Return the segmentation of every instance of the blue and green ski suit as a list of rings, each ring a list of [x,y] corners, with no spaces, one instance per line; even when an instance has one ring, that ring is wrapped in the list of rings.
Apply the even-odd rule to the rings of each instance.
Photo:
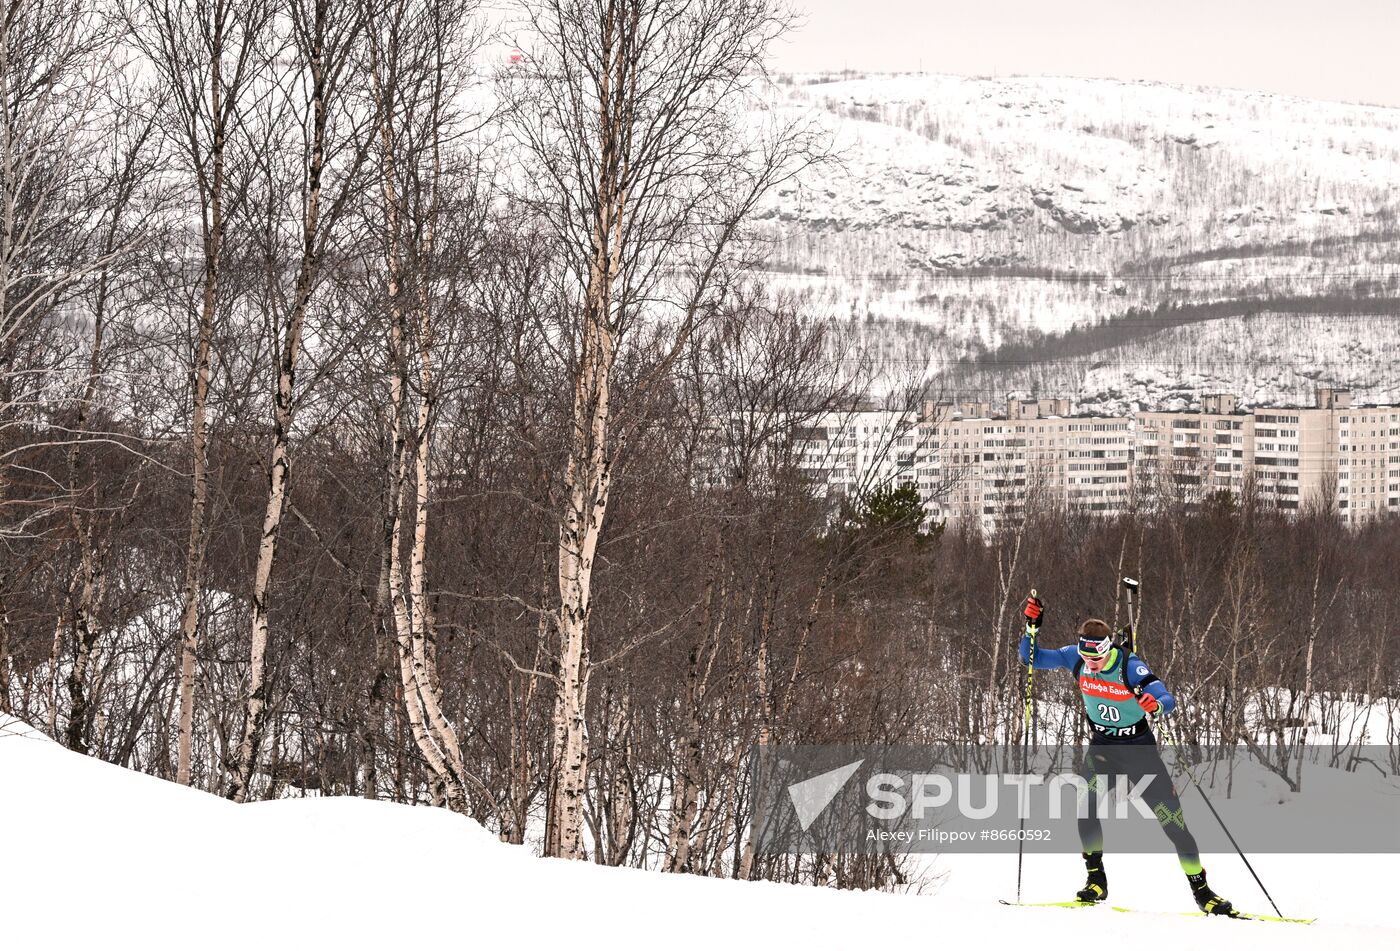
[[[1109,781],[1123,774],[1131,786],[1150,773],[1153,777],[1143,792],[1143,801],[1151,809],[1176,850],[1181,867],[1189,876],[1201,872],[1198,846],[1186,826],[1182,806],[1171,781],[1169,771],[1158,754],[1149,716],[1137,701],[1138,694],[1148,693],[1159,703],[1159,715],[1167,715],[1176,707],[1176,700],[1138,655],[1115,648],[1103,669],[1095,675],[1084,666],[1077,644],[1054,649],[1035,648],[1034,669],[1066,669],[1076,677],[1085,715],[1092,730],[1083,775],[1091,782],[1087,814],[1077,822],[1084,853],[1102,852],[1103,838],[1094,779],[1096,775]],[[1028,634],[1020,642],[1020,662],[1028,665],[1032,659]],[[1130,746],[1135,749],[1115,757],[1115,750]]]

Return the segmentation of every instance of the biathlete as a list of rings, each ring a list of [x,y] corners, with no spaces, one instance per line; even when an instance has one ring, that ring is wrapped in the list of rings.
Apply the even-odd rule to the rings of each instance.
[[[1142,798],[1173,845],[1198,907],[1208,914],[1233,915],[1232,903],[1221,898],[1208,885],[1195,840],[1185,824],[1183,809],[1158,752],[1150,718],[1169,715],[1176,705],[1176,700],[1139,657],[1118,647],[1106,622],[1090,618],[1078,627],[1078,643],[1055,649],[1035,648],[1034,669],[1066,669],[1076,680],[1092,733],[1084,772],[1090,781],[1087,815],[1077,821],[1088,876],[1085,887],[1075,895],[1082,902],[1102,902],[1109,893],[1103,861],[1103,831],[1097,812],[1097,794],[1094,777],[1126,776],[1131,785],[1152,774]],[[1044,602],[1033,594],[1023,606],[1027,629],[1020,642],[1021,663],[1031,663],[1031,628],[1038,632],[1047,614]]]

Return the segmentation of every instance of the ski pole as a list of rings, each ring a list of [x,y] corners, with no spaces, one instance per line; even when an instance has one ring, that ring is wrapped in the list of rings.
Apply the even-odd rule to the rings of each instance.
[[[1024,699],[1024,734],[1028,739],[1031,726],[1033,699],[1033,690],[1034,664],[1039,624],[1033,626],[1028,624],[1026,629],[1029,640],[1029,660],[1027,678]],[[1037,598],[1036,589],[1031,589],[1030,598]]]
[[[1187,775],[1200,794],[1237,853],[1279,917],[1284,917],[1242,849],[1224,822],[1190,767],[1185,761],[1171,735],[1162,724],[1160,720],[1156,720],[1158,730],[1177,757]]]
[[[1165,727],[1160,717],[1154,716],[1153,721],[1168,746],[1176,755],[1192,784],[1197,790],[1241,859],[1279,917],[1284,917],[1274,901],[1247,857],[1200,784],[1189,764],[1185,760],[1171,734]],[[1140,584],[1132,578],[1124,577],[1121,581],[1127,593],[1131,650],[1136,653],[1137,622],[1135,615],[1134,596]]]
[[[1032,724],[1033,700],[1033,683],[1036,655],[1036,646],[1039,627],[1038,623],[1033,626],[1027,623],[1026,630],[1029,641],[1029,659],[1024,701],[1022,769],[1024,774],[1027,760],[1026,747],[1029,742]],[[1017,904],[1021,900],[1024,842],[1025,810],[1019,809],[1018,856],[1016,896]],[[1037,595],[1036,589],[1032,589],[1030,596],[1034,599]]]

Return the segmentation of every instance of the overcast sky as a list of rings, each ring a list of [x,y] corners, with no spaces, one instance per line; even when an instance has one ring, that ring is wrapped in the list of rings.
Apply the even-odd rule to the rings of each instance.
[[[840,69],[943,72],[974,75],[1045,74],[1141,79],[1264,90],[1316,98],[1400,106],[1400,0],[1043,0],[789,0],[807,22],[776,49],[774,67],[781,71]]]

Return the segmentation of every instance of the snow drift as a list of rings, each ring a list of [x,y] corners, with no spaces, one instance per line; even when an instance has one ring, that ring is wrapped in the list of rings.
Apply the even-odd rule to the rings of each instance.
[[[0,717],[0,817],[4,860],[0,878],[0,930],[5,948],[392,948],[427,946],[473,948],[862,948],[981,944],[991,947],[1081,948],[1087,927],[1098,925],[1119,936],[1136,935],[1158,947],[1312,948],[1329,943],[1354,948],[1395,948],[1400,930],[1386,926],[1389,856],[1259,856],[1256,866],[1287,915],[1323,915],[1314,926],[1179,917],[1168,912],[1190,909],[1189,896],[1170,855],[1108,857],[1113,901],[1167,914],[1118,915],[1107,909],[1008,908],[996,903],[1014,889],[1014,861],[1005,855],[943,858],[933,865],[944,883],[934,896],[863,893],[697,878],[538,859],[525,850],[500,843],[478,824],[446,811],[345,798],[287,800],[243,806],[69,752],[17,721]],[[1026,897],[1051,901],[1072,891],[1082,873],[1076,855],[1028,859]],[[1246,909],[1268,909],[1235,857],[1206,857],[1216,888]]]

